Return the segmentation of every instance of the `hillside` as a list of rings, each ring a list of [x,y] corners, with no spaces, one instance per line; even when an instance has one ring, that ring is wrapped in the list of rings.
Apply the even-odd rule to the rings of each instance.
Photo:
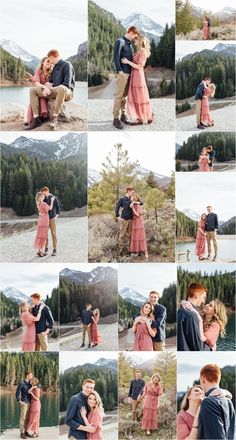
[[[75,70],[75,80],[78,81],[87,81],[87,42],[84,42],[78,46],[78,50],[76,55],[69,57],[68,60],[72,63]]]
[[[236,216],[233,217],[229,219],[229,220],[225,222],[220,226],[218,230],[218,234],[223,235],[235,235],[236,233]]]
[[[178,238],[191,237],[195,238],[196,237],[197,229],[197,221],[195,221],[188,217],[182,212],[178,210],[176,210],[176,237]]]
[[[0,70],[0,77],[1,83],[4,83],[4,81],[11,81],[17,84],[24,81],[25,77],[26,70],[25,65],[21,60],[20,58],[16,58],[6,51],[1,47],[0,48],[0,57],[1,61]]]

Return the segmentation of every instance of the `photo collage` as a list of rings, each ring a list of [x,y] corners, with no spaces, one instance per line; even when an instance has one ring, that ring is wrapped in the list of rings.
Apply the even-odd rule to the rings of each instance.
[[[39,3],[34,0],[1,0],[0,55],[1,238],[0,245],[0,364],[1,440],[36,438],[44,440],[233,440],[235,436],[236,299],[236,133],[235,129],[236,111],[235,89],[236,83],[236,8],[233,0],[162,0],[53,0]]]

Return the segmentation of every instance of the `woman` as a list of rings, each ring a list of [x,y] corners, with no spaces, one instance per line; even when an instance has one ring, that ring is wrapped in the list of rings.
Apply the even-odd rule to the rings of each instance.
[[[44,305],[45,304],[41,303],[39,309],[37,317],[34,317],[32,313],[32,309],[30,304],[26,303],[21,303],[19,306],[19,312],[20,318],[24,327],[22,346],[22,352],[34,352],[35,350],[36,338],[36,329],[35,322],[39,321],[41,317],[41,312]]]
[[[158,427],[157,413],[158,409],[158,397],[163,394],[161,383],[160,375],[156,372],[151,378],[151,382],[146,383],[142,397],[144,400],[143,414],[142,421],[142,429],[147,431],[147,435],[150,435],[152,431],[156,430]]]
[[[49,217],[48,213],[53,207],[53,203],[56,197],[52,197],[50,206],[46,203],[44,201],[44,195],[41,191],[36,194],[36,203],[39,214],[39,216],[37,228],[37,233],[36,238],[34,243],[34,247],[38,250],[37,254],[39,257],[43,257],[45,255],[42,251],[45,247],[47,241],[49,225]]]
[[[132,204],[131,203],[133,214],[133,218],[131,224],[131,231],[130,250],[129,248],[130,253],[144,253],[145,255],[146,260],[148,260],[148,255],[146,237],[144,223],[142,216],[142,208],[140,205],[140,198],[138,194],[134,194],[131,198]]]
[[[210,172],[210,160],[208,152],[206,147],[204,147],[201,152],[198,163],[199,165],[199,171],[202,172]]]
[[[32,386],[28,392],[31,396],[30,406],[29,410],[29,414],[26,431],[34,438],[39,437],[40,411],[41,413],[40,392],[40,388],[38,387],[39,381],[38,379],[34,378],[30,381]]]
[[[32,78],[35,87],[41,87],[45,94],[49,94],[51,92],[45,84],[50,81],[50,76],[52,71],[52,67],[50,59],[48,57],[44,57],[41,61]],[[44,122],[48,120],[48,113],[47,100],[43,97],[42,96],[39,100],[39,115],[42,120],[42,122]],[[27,124],[30,124],[33,118],[33,113],[31,105],[29,105],[27,115]]]
[[[201,403],[204,397],[204,393],[200,385],[196,385],[189,388],[185,395],[181,405],[181,409],[177,416],[177,440],[198,440],[198,424],[200,408]],[[210,393],[210,396],[223,396],[232,399],[232,395],[229,391],[222,389],[216,389]]]
[[[197,255],[199,260],[203,260],[205,259],[206,249],[206,234],[205,230],[206,224],[206,215],[204,212],[201,216],[200,220],[198,222],[198,227],[196,239],[195,250],[195,254]]]
[[[126,59],[127,58],[122,58],[121,61],[124,64],[128,64],[132,67],[129,86],[127,101],[127,117],[131,120],[130,125],[141,125],[145,123],[151,124],[153,122],[153,118],[154,114],[152,112],[150,100],[144,72],[144,68],[147,60],[150,55],[150,44],[149,39],[141,35],[135,40],[135,45],[137,49],[133,57],[132,62]]]
[[[87,436],[87,440],[104,440],[104,437],[102,431],[102,424],[104,413],[103,407],[101,399],[99,395],[96,391],[92,391],[89,395],[87,399],[88,407],[89,407],[89,411],[88,416],[85,407],[81,407],[81,415],[83,419],[86,426],[87,427],[92,427],[96,430],[93,432],[89,432]]]
[[[214,121],[211,116],[210,114],[209,107],[209,97],[214,97],[216,88],[214,84],[212,82],[210,85],[205,87],[203,96],[202,100],[201,111],[201,124],[207,127],[214,126]]]
[[[92,319],[93,321],[91,325],[91,339],[92,347],[94,347],[98,345],[98,344],[102,342],[101,336],[100,336],[98,327],[98,323],[100,316],[100,312],[98,308],[97,308],[93,311],[93,315]]]
[[[132,330],[135,333],[134,351],[153,351],[153,343],[152,339],[156,334],[156,330],[157,329],[153,328],[154,324],[153,322],[154,316],[154,308],[152,304],[146,301],[141,308],[140,315],[135,318]]]
[[[203,38],[204,40],[208,40],[209,38],[209,30],[208,19],[205,15],[203,22]]]
[[[216,299],[211,301],[210,303],[205,305],[203,309],[203,318],[198,312],[189,302],[185,301],[181,301],[181,305],[190,309],[197,313],[199,321],[201,340],[205,342],[213,351],[216,351],[216,346],[219,336],[224,337],[226,332],[225,333],[225,329],[227,322],[227,317],[226,310],[224,304],[220,300]]]

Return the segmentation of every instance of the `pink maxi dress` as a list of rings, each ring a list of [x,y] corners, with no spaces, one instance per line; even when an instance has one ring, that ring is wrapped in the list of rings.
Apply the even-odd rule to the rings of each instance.
[[[202,172],[210,172],[210,169],[208,160],[207,156],[200,156],[199,163],[199,171]]]
[[[34,247],[37,249],[42,249],[46,244],[48,235],[49,223],[49,217],[48,213],[50,209],[49,205],[45,202],[41,202],[39,206],[39,216],[37,228],[37,233],[36,238],[34,243]]]
[[[149,95],[144,72],[144,68],[147,60],[147,56],[142,52],[136,52],[133,57],[133,61],[135,64],[142,65],[143,68],[139,69],[132,68],[131,73],[129,87],[127,102],[127,117],[133,121],[139,120],[147,123],[152,121],[153,117]]]
[[[189,435],[192,429],[194,420],[194,416],[189,413],[185,411],[181,411],[177,416],[177,440],[185,440]]]
[[[209,98],[211,95],[212,91],[209,87],[204,90],[204,94],[201,103],[202,101],[201,110],[201,122],[207,124],[211,125],[213,121],[209,111]]]
[[[133,218],[131,224],[131,233],[130,248],[130,252],[133,253],[143,253],[147,252],[147,246],[145,230],[144,223],[142,215],[142,209],[140,205],[136,204],[135,205],[135,210],[138,214],[138,216],[136,216],[133,212]]]
[[[158,420],[157,416],[158,404],[158,397],[163,394],[162,387],[159,385],[155,385],[151,383],[147,383],[145,386],[144,391],[144,406],[143,410],[142,427],[143,430],[156,430],[158,427]]]
[[[90,440],[104,440],[104,437],[102,431],[102,425],[103,413],[101,409],[100,408],[96,408],[88,413],[88,422],[98,429],[93,433],[88,433],[88,435],[87,439]]]
[[[98,322],[99,320],[97,316],[94,316],[94,320],[91,325],[91,342],[95,344],[98,344],[102,342],[101,335],[100,337],[98,326]]]
[[[47,101],[44,97],[40,97],[42,98],[39,98],[39,116],[43,118],[47,118],[48,116],[48,112]],[[33,77],[33,81],[34,83],[38,82],[43,85],[47,83],[45,82],[48,82],[49,78],[44,76],[43,72],[40,71],[40,69],[36,69]],[[33,113],[31,105],[29,104],[28,110],[27,113],[27,121],[29,125],[33,118]]]
[[[27,428],[27,432],[31,432],[34,433],[39,434],[40,418],[41,404],[40,400],[36,400],[31,395],[31,401],[30,405],[28,421]],[[33,393],[35,397],[40,399],[40,388],[36,388],[31,392]]]
[[[22,349],[23,352],[33,352],[35,351],[36,337],[36,333],[35,318],[32,313],[28,312],[23,312],[21,316],[21,319],[24,326]]]
[[[134,346],[134,351],[153,351],[153,343],[152,338],[149,332],[148,333],[147,325],[144,323],[139,322],[136,327],[135,339]]]
[[[195,254],[199,257],[205,257],[206,249],[206,239],[205,235],[203,235],[199,228],[201,228],[204,232],[205,230],[205,223],[201,218],[198,223],[198,229],[197,233],[196,240]]]
[[[207,40],[209,37],[209,30],[208,23],[209,22],[205,21],[203,23],[203,36],[204,40]]]
[[[205,341],[209,347],[210,346],[213,350],[214,351],[216,351],[216,345],[220,332],[220,326],[217,322],[213,322],[205,331],[204,329],[204,336],[206,337],[206,341]]]

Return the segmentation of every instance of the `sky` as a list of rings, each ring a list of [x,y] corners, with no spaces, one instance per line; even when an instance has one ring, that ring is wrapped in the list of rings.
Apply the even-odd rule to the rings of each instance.
[[[176,272],[176,264],[161,263],[139,264],[119,264],[118,289],[120,290],[125,287],[128,287],[133,289],[139,293],[147,297],[151,290],[155,290],[162,294],[164,288],[169,286],[170,283],[175,282],[177,277]]]
[[[221,368],[227,365],[235,365],[233,359],[232,352],[191,352],[191,356],[188,352],[178,352],[177,355],[178,360],[177,365],[178,365],[177,392],[186,391],[188,387],[193,385],[193,381],[199,378],[199,373],[202,367],[207,364],[212,363],[217,364]]]
[[[225,264],[217,264],[217,263],[213,265],[209,263],[206,262],[199,267],[199,264],[179,264],[178,267],[182,266],[181,267],[182,269],[187,270],[190,272],[198,272],[200,269],[203,275],[205,271],[208,274],[214,274],[215,271],[228,272],[232,272],[236,269],[236,265],[231,263]]]
[[[1,134],[1,142],[9,144],[16,140],[18,138],[22,136],[32,139],[41,140],[52,141],[56,141],[60,139],[62,137],[68,134],[68,132],[61,131],[59,132],[52,132],[48,131],[40,132],[41,131],[36,132],[32,132],[28,133],[27,131],[25,132],[12,132],[2,131]]]
[[[175,23],[175,0],[149,0],[141,1],[137,2],[137,0],[95,0],[95,3],[101,7],[112,13],[119,19],[124,19],[133,13],[141,13],[147,16],[156,22],[164,27],[168,23]]]
[[[66,263],[58,265],[60,267],[59,270],[60,271],[61,271],[66,268],[67,268],[71,270],[75,270],[85,272],[89,272],[93,270],[94,268],[99,267],[111,267],[117,270],[118,268],[118,264],[114,263],[77,263],[75,264]]]
[[[52,0],[48,1],[26,0],[1,0],[1,27],[0,38],[13,40],[25,50],[41,59],[51,49],[55,48],[59,50],[63,58],[67,58],[77,53],[78,45],[87,40],[87,0]]]
[[[56,264],[52,264],[48,265],[47,263],[38,264],[34,264],[14,263],[10,264],[2,263],[1,268],[0,291],[7,287],[14,287],[18,289],[23,293],[29,296],[35,292],[39,292],[42,296],[42,298],[46,298],[47,295],[51,296],[52,289],[58,287],[59,281],[59,270],[62,265]]]
[[[207,49],[212,50],[216,45],[220,43],[227,44],[235,44],[235,41],[226,41],[228,42],[222,41],[215,41],[217,40],[209,41],[183,41],[177,40],[176,43],[176,60],[180,59],[185,56],[189,54],[194,54],[192,53],[203,51],[201,50]]]
[[[217,12],[223,9],[223,7],[235,7],[235,0],[224,0],[224,2],[221,1],[223,0],[211,0],[206,3],[206,1],[204,0],[190,0],[190,3],[194,6],[201,8],[206,11],[207,9],[208,11],[210,10],[214,12]]]
[[[153,133],[141,132],[124,133],[110,132],[88,132],[88,139],[89,148],[88,159],[88,168],[94,170],[101,171],[101,164],[105,161],[108,154],[112,150],[114,145],[118,143],[122,143],[124,147],[128,150],[129,156],[132,161],[138,160],[141,166],[147,169],[165,176],[171,176],[171,171],[175,169],[175,164],[174,160],[175,156],[175,132],[157,132]]]
[[[214,210],[212,211],[218,214],[218,218],[220,221],[224,221],[228,220],[235,215],[235,205],[232,201],[232,193],[236,190],[235,173],[226,173],[228,174],[223,173],[219,175],[218,173],[176,173],[176,208],[181,211],[184,209],[189,209],[193,210],[199,214],[206,212],[206,207],[211,204]]]
[[[95,362],[101,358],[110,359],[118,359],[118,352],[98,352],[100,351],[88,353],[70,351],[65,352],[61,351],[60,354],[59,360],[60,366],[60,371],[64,371],[69,368],[79,366],[77,365],[82,365],[86,363],[90,363],[94,364]],[[75,392],[76,394],[76,389]]]

